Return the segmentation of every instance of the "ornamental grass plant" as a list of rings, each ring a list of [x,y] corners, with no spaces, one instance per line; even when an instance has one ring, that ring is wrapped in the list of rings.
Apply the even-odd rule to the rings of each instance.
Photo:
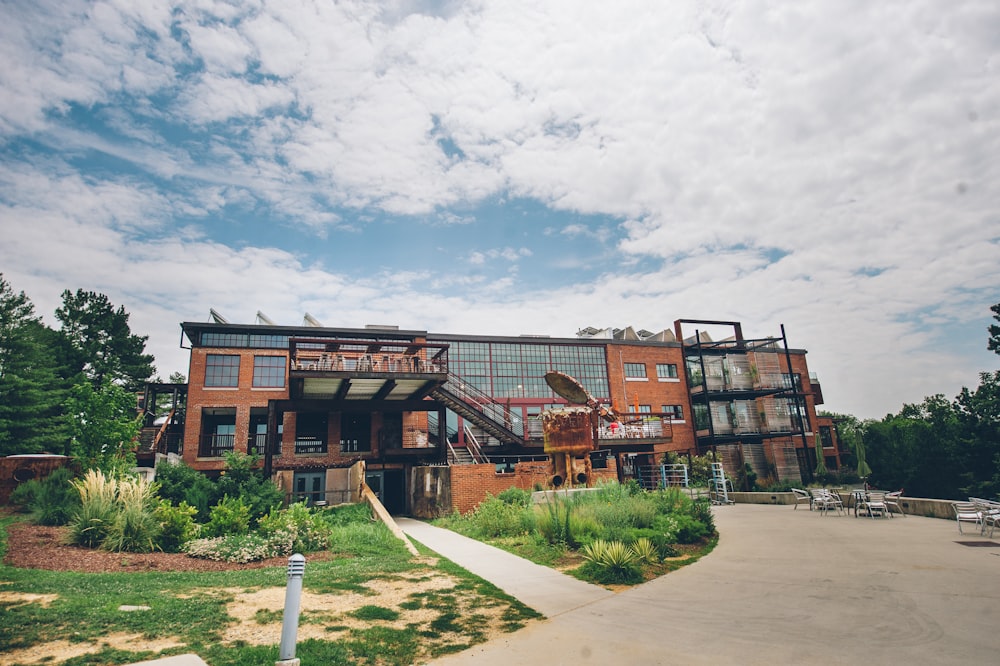
[[[92,469],[74,483],[80,497],[81,505],[78,514],[70,523],[68,539],[70,543],[95,548],[101,545],[109,532],[117,511],[118,480],[107,476],[100,470]]]

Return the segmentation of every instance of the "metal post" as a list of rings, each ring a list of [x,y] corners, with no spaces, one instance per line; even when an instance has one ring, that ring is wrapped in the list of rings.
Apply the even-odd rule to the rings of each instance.
[[[299,617],[303,578],[305,566],[305,556],[295,553],[289,559],[287,575],[288,579],[286,593],[279,656],[276,666],[299,666],[299,659],[295,658],[297,628]]]

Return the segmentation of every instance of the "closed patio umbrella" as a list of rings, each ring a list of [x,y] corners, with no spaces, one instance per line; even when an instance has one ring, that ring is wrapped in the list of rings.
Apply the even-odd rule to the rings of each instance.
[[[855,453],[857,458],[858,464],[857,470],[858,474],[862,479],[866,478],[872,474],[872,470],[866,460],[866,456],[865,449],[862,438],[860,436],[855,439]]]
[[[825,458],[823,452],[823,447],[819,435],[817,435],[815,439],[815,448],[817,461],[815,471],[815,475],[822,475],[827,473],[827,469],[825,465]]]

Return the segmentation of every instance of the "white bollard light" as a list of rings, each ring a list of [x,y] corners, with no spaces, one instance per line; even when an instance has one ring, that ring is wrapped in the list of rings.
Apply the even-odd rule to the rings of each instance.
[[[281,639],[279,650],[279,660],[275,666],[299,666],[299,661],[295,656],[297,629],[299,617],[302,589],[302,582],[305,566],[305,556],[295,553],[289,559],[287,577],[287,582]]]

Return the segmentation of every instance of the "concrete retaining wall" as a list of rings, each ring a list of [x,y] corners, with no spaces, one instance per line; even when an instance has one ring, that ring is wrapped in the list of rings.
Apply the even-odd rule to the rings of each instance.
[[[909,514],[947,519],[954,519],[955,516],[951,500],[945,500],[909,497],[904,496],[899,499],[904,513]],[[764,492],[730,492],[729,497],[737,503],[758,504],[773,504],[784,505],[795,504],[795,497],[793,493],[787,492],[768,493]],[[851,497],[850,493],[840,492],[846,506],[850,504]]]

